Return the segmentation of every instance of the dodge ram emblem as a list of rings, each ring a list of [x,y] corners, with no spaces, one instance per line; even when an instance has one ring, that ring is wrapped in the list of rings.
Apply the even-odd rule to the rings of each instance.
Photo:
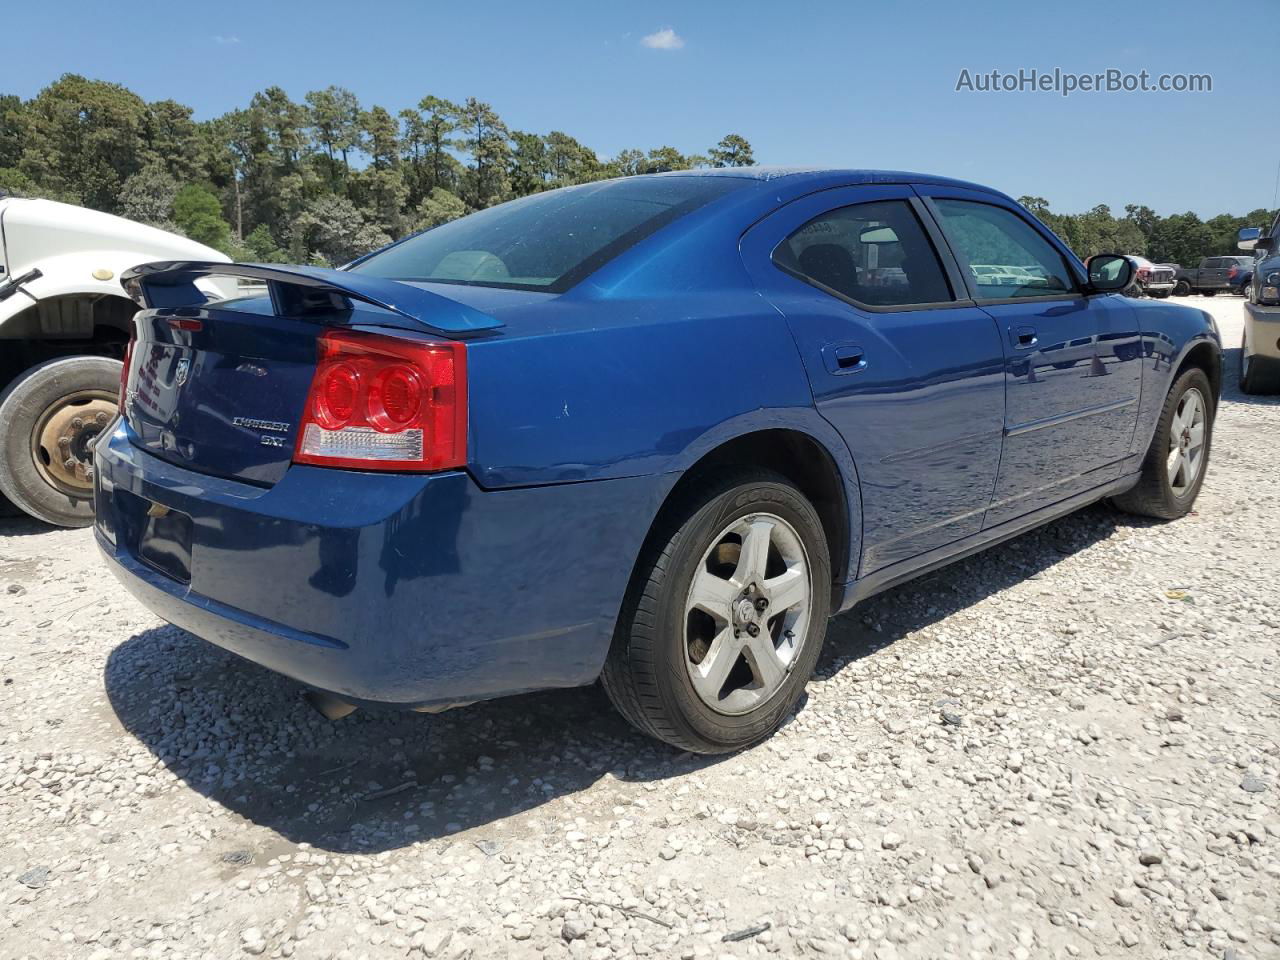
[[[189,373],[189,361],[186,357],[178,360],[175,372],[175,385],[180,387],[187,381]]]

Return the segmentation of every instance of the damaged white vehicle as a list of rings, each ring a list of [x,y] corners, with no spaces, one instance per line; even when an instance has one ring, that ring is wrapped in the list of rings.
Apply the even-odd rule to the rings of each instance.
[[[39,519],[61,526],[84,526],[93,520],[91,442],[116,417],[121,365],[136,305],[124,294],[118,278],[123,270],[140,263],[158,260],[229,260],[215,249],[168,232],[104,213],[42,199],[24,199],[0,195],[0,391],[0,491],[14,506]],[[234,288],[223,290],[231,281],[200,281],[210,299],[234,295]]]

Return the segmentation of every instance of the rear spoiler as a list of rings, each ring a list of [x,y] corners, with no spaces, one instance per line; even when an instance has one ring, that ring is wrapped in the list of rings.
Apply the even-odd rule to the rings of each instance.
[[[201,277],[231,277],[262,281],[266,284],[277,316],[301,317],[350,310],[353,299],[383,309],[445,334],[465,334],[496,329],[505,325],[497,319],[457,301],[404,282],[327,268],[196,261],[166,261],[141,264],[122,272],[120,281],[131,297],[147,308],[201,306],[208,299],[194,284]]]

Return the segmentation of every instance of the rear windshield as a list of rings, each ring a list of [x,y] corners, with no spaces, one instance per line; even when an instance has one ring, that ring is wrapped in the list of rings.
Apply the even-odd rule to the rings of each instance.
[[[746,183],[738,178],[710,176],[619,179],[556,190],[511,201],[432,228],[374,254],[352,266],[351,271],[384,278],[563,292],[629,247],[679,217]]]

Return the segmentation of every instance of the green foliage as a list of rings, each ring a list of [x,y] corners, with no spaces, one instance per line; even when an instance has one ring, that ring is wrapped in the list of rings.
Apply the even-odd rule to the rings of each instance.
[[[259,224],[241,243],[233,244],[232,256],[238,261],[257,263],[278,263],[287,262],[289,258],[286,251],[277,245],[269,229],[266,224]]]
[[[229,254],[231,247],[231,236],[229,224],[221,217],[221,207],[216,195],[207,188],[198,184],[189,184],[177,192],[173,202],[173,220],[179,231],[191,239]]]
[[[19,197],[46,196],[34,181],[23,172],[13,167],[0,167],[0,193],[4,193]],[[61,199],[51,197],[49,199]]]
[[[736,134],[728,134],[714,147],[708,152],[711,165],[715,167],[731,167],[752,166],[755,161],[750,143],[743,136]]]
[[[657,173],[690,169],[692,165],[689,160],[674,148],[669,146],[664,146],[650,150],[640,165],[639,173]]]
[[[22,123],[23,101],[16,95],[0,94],[0,169],[16,167],[21,158],[22,150]]]
[[[473,209],[483,209],[507,198],[508,186],[507,164],[511,151],[509,131],[489,104],[468,97],[458,114],[460,138],[457,145],[472,158],[462,177],[462,196]]]
[[[391,238],[374,223],[370,223],[348,197],[328,194],[311,201],[293,223],[291,229],[289,255],[294,262],[309,263],[317,262],[340,265],[390,242]]]
[[[490,105],[471,97],[460,104],[431,94],[396,114],[379,105],[363,108],[353,92],[337,85],[306,93],[299,103],[275,85],[254,95],[247,106],[203,122],[194,121],[189,108],[170,99],[147,103],[122,86],[67,74],[29,100],[0,94],[0,189],[77,203],[177,230],[238,257],[267,262],[289,259],[340,263],[412,230],[427,228],[517,196],[606,178],[710,165],[731,166],[752,163],[751,145],[738,134],[729,134],[703,156],[664,146],[649,151],[625,150],[606,160],[563,130],[545,134],[511,131]]]
[[[178,181],[159,163],[154,163],[131,175],[123,184],[119,198],[119,214],[135,221],[171,231],[175,229],[174,212],[175,201],[180,189]],[[215,215],[220,211],[216,199],[209,195],[213,201]]]
[[[116,213],[120,189],[128,176],[141,168],[147,107],[141,98],[119,85],[90,80],[68,73],[27,102],[18,117],[23,148],[18,168],[50,193],[75,197],[88,206]]]
[[[465,204],[459,197],[440,187],[432,188],[431,194],[422,201],[417,208],[414,229],[419,230],[430,228],[460,217],[468,212]]]
[[[1082,214],[1056,214],[1050,210],[1048,201],[1041,197],[1023,195],[1018,202],[1053,230],[1081,258],[1104,252],[1124,253],[1144,256],[1155,262],[1196,266],[1203,257],[1237,254],[1236,235],[1241,227],[1266,225],[1275,214],[1258,208],[1241,218],[1224,213],[1204,223],[1193,213],[1189,212],[1162,218],[1146,205],[1126,205],[1124,218],[1116,218],[1107,205],[1100,205]]]

